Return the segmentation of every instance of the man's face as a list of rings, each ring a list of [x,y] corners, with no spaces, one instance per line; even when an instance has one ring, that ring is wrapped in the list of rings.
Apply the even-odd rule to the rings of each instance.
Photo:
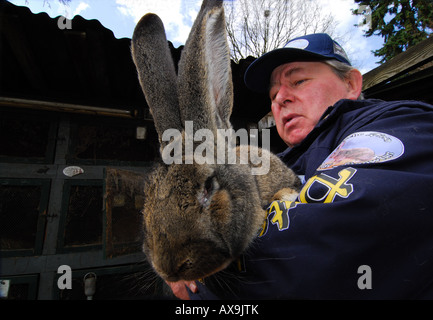
[[[280,136],[290,147],[298,144],[312,131],[327,108],[333,105],[341,99],[357,99],[353,93],[348,82],[343,80],[336,75],[328,65],[320,62],[292,62],[280,66],[275,69],[271,75],[270,88],[271,107],[276,123],[277,130]]]

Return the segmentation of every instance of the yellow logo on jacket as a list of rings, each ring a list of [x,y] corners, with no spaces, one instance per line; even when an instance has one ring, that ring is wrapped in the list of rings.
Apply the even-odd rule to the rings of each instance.
[[[338,173],[338,179],[326,174],[321,173],[310,178],[303,187],[299,195],[299,201],[275,201],[271,203],[267,210],[267,218],[264,223],[261,231],[259,237],[264,236],[267,232],[269,224],[276,225],[279,231],[283,231],[289,229],[290,221],[289,211],[294,208],[299,204],[316,203],[333,203],[336,197],[347,198],[353,193],[354,189],[353,185],[347,182],[356,174],[357,170],[351,167],[342,169]]]

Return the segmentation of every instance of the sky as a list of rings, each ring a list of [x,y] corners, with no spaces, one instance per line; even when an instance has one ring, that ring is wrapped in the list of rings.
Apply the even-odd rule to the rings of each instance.
[[[63,16],[71,20],[75,15],[80,15],[88,20],[97,19],[107,28],[111,30],[116,38],[131,38],[135,25],[144,14],[151,12],[158,14],[164,23],[168,39],[177,47],[184,44],[188,35],[193,22],[200,8],[202,0],[73,0],[66,6],[56,0],[7,0],[16,5],[29,7],[33,13],[45,12],[52,18]],[[361,22],[362,18],[352,14],[350,10],[358,7],[353,0],[318,0],[324,12],[333,14],[337,23],[336,33],[343,36],[340,43],[346,51],[354,66],[360,70],[363,74],[377,67],[379,59],[370,52],[378,49],[384,44],[382,38],[375,36],[367,38],[363,35],[363,28],[354,25]]]

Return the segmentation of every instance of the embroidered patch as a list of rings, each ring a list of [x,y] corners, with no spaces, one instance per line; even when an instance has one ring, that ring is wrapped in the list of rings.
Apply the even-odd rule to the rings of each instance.
[[[298,39],[296,40],[290,41],[290,42],[286,44],[285,48],[291,48],[304,49],[308,47],[309,43],[309,41],[305,39]]]
[[[370,131],[358,132],[352,134],[345,138],[342,142],[325,160],[317,170],[322,171],[345,165],[376,163],[381,163],[393,160],[399,158],[404,152],[404,144],[397,138],[385,133]]]

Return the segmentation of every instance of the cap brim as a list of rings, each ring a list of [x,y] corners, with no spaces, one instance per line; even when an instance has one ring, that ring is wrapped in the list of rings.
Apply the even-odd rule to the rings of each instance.
[[[262,93],[268,93],[271,74],[275,68],[283,64],[298,61],[318,61],[332,58],[305,50],[294,48],[280,48],[267,53],[254,61],[247,69],[244,77],[244,81],[248,88],[251,90]]]

